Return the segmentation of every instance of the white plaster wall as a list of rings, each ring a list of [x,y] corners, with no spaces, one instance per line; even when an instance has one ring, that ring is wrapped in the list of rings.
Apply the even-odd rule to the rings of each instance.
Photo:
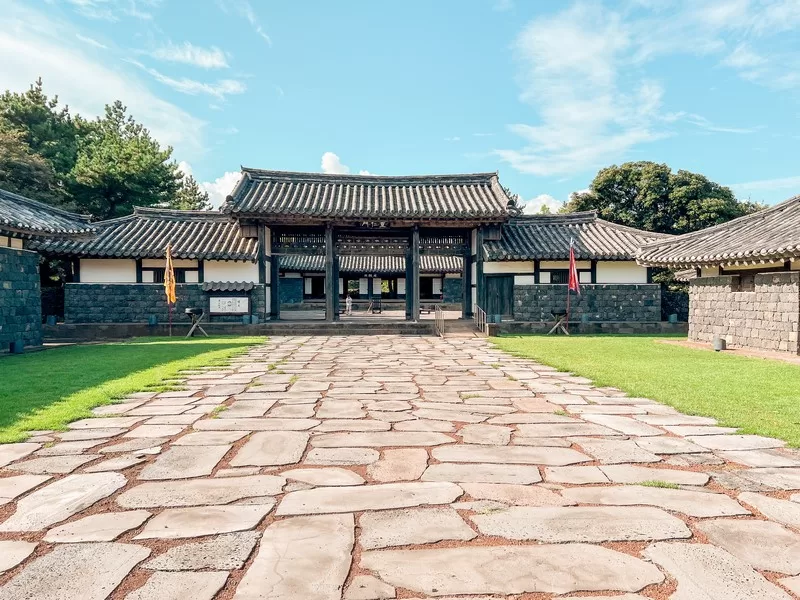
[[[132,259],[80,259],[80,279],[81,283],[136,283],[136,262]]]
[[[569,269],[569,261],[541,261],[539,265],[541,269]],[[576,265],[577,269],[591,269],[591,261],[576,261]]]
[[[304,292],[307,296],[308,295],[312,293],[312,278],[308,277],[304,277]]]
[[[207,282],[249,282],[258,283],[258,266],[256,262],[238,261],[210,261],[204,261],[204,280]]]
[[[579,282],[582,283],[590,284],[591,282],[591,272],[584,271],[580,271],[578,274],[579,278]]]
[[[448,273],[443,276],[447,279],[451,279],[462,278],[462,274],[458,273]]]
[[[477,288],[473,287],[471,291],[472,300],[472,304],[473,306],[477,306]]]
[[[265,301],[265,314],[269,317],[271,310],[271,289],[269,285],[264,285]]]
[[[433,280],[432,285],[432,293],[435,295],[441,295],[442,291],[442,278],[437,277]]]
[[[800,259],[796,260],[793,260],[791,263],[790,268],[793,270],[800,270]]]
[[[534,261],[504,261],[502,262],[484,262],[484,274],[498,274],[521,273],[534,273]]]
[[[406,283],[405,278],[398,278],[397,283],[397,295],[404,295],[406,292]],[[378,287],[373,289],[380,289],[380,280],[376,280]]]
[[[551,273],[547,272],[541,272],[539,275],[539,280],[541,284],[550,284],[551,282]]]
[[[154,275],[153,271],[143,271],[142,274],[142,283],[154,283]]]
[[[598,261],[596,282],[599,284],[603,283],[642,284],[647,283],[647,268],[639,265],[633,261]]]
[[[477,264],[473,262],[471,265],[471,278],[473,282],[477,281]]]
[[[367,278],[360,278],[359,281],[359,295],[364,296],[368,295],[368,291],[369,279]]]
[[[293,278],[300,278],[303,276],[299,273],[291,272],[293,273],[285,273],[282,278],[288,278],[286,279]]]
[[[344,292],[344,285],[343,278],[339,278],[338,283],[338,292],[339,294],[343,294]]]
[[[198,268],[198,261],[191,259],[173,259],[173,268]],[[165,268],[166,264],[165,259],[142,259],[142,266],[146,268]]]
[[[514,275],[514,285],[520,286],[525,285],[535,285],[535,275]]]
[[[701,277],[713,277],[719,275],[719,266],[712,266],[710,267],[701,267]]]
[[[196,271],[188,271],[186,272],[185,273],[185,283],[198,283],[199,281],[199,273]]]
[[[775,262],[747,265],[732,265],[723,268],[734,270],[748,270],[767,271],[771,270],[780,271],[784,270],[784,261],[775,261]]]
[[[21,239],[4,236],[0,236],[0,247],[9,247],[17,249],[23,249],[23,240]]]
[[[265,227],[265,233],[264,237],[265,243],[265,256],[271,256],[271,230],[269,227]]]

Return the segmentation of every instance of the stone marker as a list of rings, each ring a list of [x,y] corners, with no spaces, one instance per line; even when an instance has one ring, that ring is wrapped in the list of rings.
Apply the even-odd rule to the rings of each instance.
[[[53,478],[47,475],[15,475],[15,476],[0,478],[0,505],[10,502],[26,492]]]
[[[137,510],[133,511],[102,513],[88,516],[83,518],[49,530],[44,538],[45,541],[55,543],[92,542],[101,542],[112,541],[127,531],[137,528],[149,518],[152,514],[144,510]]]
[[[47,600],[105,600],[136,565],[150,554],[150,549],[138,545],[114,543],[60,544],[51,552],[33,561],[0,589],[0,600],[20,600],[24,599]]]
[[[604,465],[599,468],[613,483],[628,483],[633,484],[648,481],[660,481],[682,485],[703,486],[709,481],[709,475],[705,473],[663,468],[653,468],[622,464],[620,465]]]
[[[365,484],[365,480],[358,474],[351,470],[334,467],[329,468],[299,468],[281,472],[281,476],[289,480],[298,481],[316,486],[348,486]]]
[[[134,540],[145,539],[177,539],[219,534],[253,529],[270,510],[272,506],[266,505],[229,505],[227,506],[209,506],[188,508],[166,509],[149,521],[142,532],[136,536]]]
[[[768,518],[788,526],[800,529],[800,503],[780,499],[756,493],[748,492],[744,492],[738,495],[738,500],[754,507]]]
[[[589,457],[575,450],[566,448],[524,447],[497,447],[461,444],[432,449],[432,456],[441,462],[519,464],[546,465],[559,466],[591,461]]]
[[[527,485],[478,483],[464,483],[460,485],[467,494],[478,500],[492,500],[510,504],[533,506],[561,506],[575,504],[572,500],[568,500],[544,487]]]
[[[705,448],[713,450],[747,450],[776,448],[785,446],[785,442],[772,438],[754,435],[713,435],[709,436],[692,436],[685,438]]]
[[[350,570],[352,549],[354,542],[354,520],[351,514],[291,518],[272,523],[264,532],[257,555],[245,574],[234,595],[234,600],[340,600],[344,583]]]
[[[776,523],[758,520],[716,519],[697,522],[698,529],[707,536],[710,543],[723,548],[756,569],[772,571],[792,575],[800,574],[800,535],[792,532]]]
[[[393,483],[354,487],[317,488],[292,492],[285,495],[276,512],[278,516],[330,513],[353,512],[365,510],[376,510],[417,506],[427,504],[448,504],[463,494],[462,489],[453,483],[445,482],[409,482],[407,483]]]
[[[230,461],[230,466],[275,466],[295,464],[300,461],[308,443],[309,433],[295,431],[255,432]]]
[[[515,540],[534,540],[551,543],[574,542],[595,542],[663,540],[689,538],[693,535],[683,521],[657,508],[645,507],[511,507],[504,510],[482,515],[474,515],[470,517],[484,535],[493,535]]]
[[[139,480],[162,480],[185,479],[209,475],[222,458],[229,450],[231,446],[181,446],[171,447],[152,463],[146,465],[139,475]]]
[[[380,455],[377,450],[370,448],[321,448],[317,449],[310,449],[303,464],[314,465],[365,465],[373,463],[380,459]]]
[[[316,448],[351,447],[384,447],[433,446],[451,443],[455,441],[452,437],[436,432],[389,432],[376,432],[330,433],[318,435],[312,438],[311,443]]]
[[[755,571],[748,565],[722,549],[708,544],[673,543],[660,542],[650,546],[643,551],[643,556],[659,565],[677,580],[677,591],[671,595],[671,600],[754,600],[790,600],[790,597]]]
[[[369,549],[407,545],[432,543],[444,540],[470,540],[477,537],[477,533],[451,508],[422,508],[420,509],[406,509],[364,513],[359,520],[361,531],[359,541],[362,548]]]
[[[421,476],[422,481],[440,481],[486,483],[507,483],[524,484],[537,483],[542,480],[537,466],[489,464],[485,463],[476,464],[439,463],[428,467]]]
[[[392,599],[396,598],[396,592],[394,588],[372,576],[366,575],[358,575],[353,578],[344,595],[342,600],[377,600]]]
[[[649,585],[662,582],[665,576],[653,565],[631,556],[601,547],[583,544],[562,545],[464,547],[420,550],[379,550],[363,552],[360,567],[376,572],[383,581],[391,585],[434,596],[458,594],[522,594],[528,592],[540,592],[558,594],[581,591],[637,591]]]
[[[368,466],[367,473],[373,479],[380,482],[409,481],[419,479],[427,467],[428,455],[424,448],[403,448],[399,449],[388,449],[383,451],[383,457],[378,461]]]
[[[596,487],[572,488],[561,491],[564,497],[582,504],[593,504],[627,506],[642,505],[651,505],[696,517],[711,517],[744,515],[751,514],[734,500],[723,494],[695,491],[630,485],[628,486]]]
[[[283,477],[268,475],[253,475],[253,476],[200,479],[189,481],[158,482],[144,483],[123,492],[115,501],[122,507],[128,508],[173,507],[224,504],[250,497],[269,496],[281,493],[286,481]]]
[[[225,584],[228,577],[228,572],[215,572],[180,573],[160,572],[153,573],[143,586],[135,590],[126,596],[126,600],[212,600]]]
[[[22,562],[32,554],[37,544],[24,541],[0,541],[0,574],[1,574],[13,568]]]
[[[126,478],[120,473],[72,474],[35,491],[18,501],[15,513],[0,525],[0,531],[38,531],[64,520],[112,494],[126,484]]]
[[[162,571],[192,571],[204,569],[217,570],[228,570],[241,569],[255,546],[261,534],[257,532],[238,532],[218,535],[210,539],[197,542],[191,542],[171,548],[144,564],[144,568]]]

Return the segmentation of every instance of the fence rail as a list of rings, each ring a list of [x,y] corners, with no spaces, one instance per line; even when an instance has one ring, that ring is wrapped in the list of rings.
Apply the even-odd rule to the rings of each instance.
[[[480,332],[485,335],[488,335],[486,314],[484,310],[479,306],[475,305],[474,309],[473,318],[476,328]]]
[[[444,337],[445,333],[445,321],[444,312],[441,307],[438,303],[435,307],[435,326],[437,334],[441,337]]]

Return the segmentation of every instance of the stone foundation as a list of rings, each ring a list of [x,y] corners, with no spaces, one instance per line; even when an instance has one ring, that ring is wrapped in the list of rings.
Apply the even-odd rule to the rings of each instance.
[[[661,287],[657,284],[581,284],[581,296],[572,295],[570,301],[570,321],[599,322],[661,322]],[[537,284],[535,285],[514,286],[514,301],[513,308],[515,320],[529,322],[553,322],[552,312],[565,312],[566,306],[567,285]]]
[[[0,247],[0,352],[6,352],[13,341],[21,340],[25,346],[38,346],[42,344],[41,323],[41,300],[39,266],[39,255],[32,251]]]
[[[158,323],[165,324],[170,319],[163,284],[114,284],[70,283],[65,285],[65,323],[148,323],[151,316],[155,316]],[[257,284],[248,292],[212,293],[202,291],[201,284],[176,284],[177,301],[173,311],[173,323],[189,322],[189,318],[184,312],[186,308],[202,308],[207,314],[209,310],[209,299],[211,295],[228,296],[249,295],[251,314],[257,316],[262,320],[266,318],[266,308],[265,285]],[[242,322],[242,315],[208,315],[203,322]]]
[[[717,336],[724,338],[728,346],[800,353],[800,345],[798,341],[798,324],[800,320],[800,271],[755,274],[754,283],[747,282],[746,288],[754,291],[739,291],[742,287],[739,275],[699,278],[690,282],[689,340],[710,343]]]

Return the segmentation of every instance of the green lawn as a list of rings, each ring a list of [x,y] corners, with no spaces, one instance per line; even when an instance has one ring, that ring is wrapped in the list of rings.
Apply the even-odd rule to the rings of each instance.
[[[90,416],[90,408],[113,402],[133,392],[167,388],[169,381],[182,370],[223,363],[231,357],[262,341],[261,337],[214,337],[208,338],[140,338],[125,342],[61,347],[30,354],[0,357],[0,444],[24,440],[29,430],[64,429],[67,423]]]
[[[800,447],[800,366],[777,361],[742,357],[657,342],[664,337],[599,335],[595,336],[505,336],[491,339],[498,347],[515,355],[531,358],[556,368],[590,378],[599,386],[614,386],[634,397],[645,397],[670,405],[687,414],[715,417],[721,425],[741,428],[742,433],[758,434],[783,439],[793,446]]]

